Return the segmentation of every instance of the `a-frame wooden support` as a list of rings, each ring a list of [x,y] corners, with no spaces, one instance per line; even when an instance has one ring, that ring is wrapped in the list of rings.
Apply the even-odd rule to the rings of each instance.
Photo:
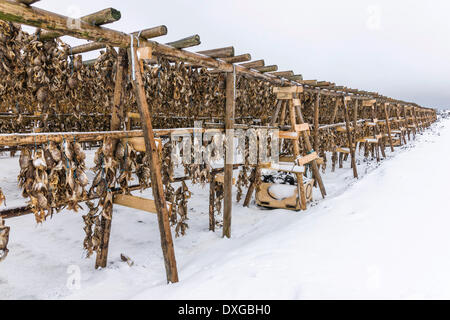
[[[150,110],[147,102],[143,80],[143,67],[138,56],[136,47],[129,48],[134,61],[134,75],[132,83],[136,96],[137,104],[141,118],[147,155],[151,166],[151,176],[152,188],[158,220],[161,240],[161,245],[163,253],[166,271],[167,281],[173,283],[178,282],[178,274],[169,219],[169,214],[164,194],[161,172],[161,166],[158,148],[155,141]]]

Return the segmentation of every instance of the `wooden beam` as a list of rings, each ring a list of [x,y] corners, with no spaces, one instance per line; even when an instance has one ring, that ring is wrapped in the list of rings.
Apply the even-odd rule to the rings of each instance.
[[[135,80],[132,82],[136,97],[137,104],[140,112],[147,152],[147,156],[149,160],[151,169],[151,174],[152,190],[158,217],[158,221],[161,239],[161,243],[166,269],[167,281],[173,283],[178,282],[178,274],[169,219],[169,212],[166,203],[163,186],[161,172],[161,165],[159,155],[154,136],[151,113],[148,105],[143,82],[142,67],[138,60],[136,47],[130,49],[137,66],[134,71]]]
[[[234,121],[235,113],[236,91],[236,73],[234,69],[233,72],[227,73],[226,80],[226,97],[225,116],[226,144],[224,180],[224,202],[223,225],[223,237],[231,238],[232,199],[232,186],[233,172],[234,136]]]
[[[241,66],[250,69],[261,67],[264,67],[265,65],[265,64],[264,60],[256,60],[254,61],[249,62],[245,63],[239,65]]]
[[[30,5],[35,3],[41,0],[17,0],[17,2],[30,6]]]
[[[346,97],[343,97],[344,113],[345,120],[346,124],[346,130],[347,138],[349,146],[348,146],[350,150],[351,160],[354,177],[354,178],[358,178],[358,175],[355,157],[356,159],[355,150],[353,144],[353,139],[352,134],[350,128],[350,121],[349,117]]]
[[[255,68],[254,69],[262,73],[265,73],[274,72],[278,70],[278,66],[274,65],[270,65],[270,66],[259,67]]]
[[[168,30],[166,26],[162,25],[159,26],[132,33],[133,35],[138,36],[140,33],[140,38],[149,39],[161,36],[167,35]],[[81,45],[71,48],[71,54],[79,54],[87,52],[105,48],[107,44],[100,42],[93,42]]]
[[[165,44],[167,45],[177,49],[182,49],[196,46],[201,44],[200,37],[199,35],[195,35],[188,37],[175,41],[167,43]]]
[[[294,76],[294,72],[292,71],[283,71],[279,72],[274,72],[270,73],[270,74],[275,76],[282,77],[286,78]]]
[[[113,203],[119,205],[151,213],[157,213],[156,205],[154,200],[144,198],[130,195],[116,194],[114,196]],[[172,203],[167,202],[169,213],[172,209]]]
[[[98,26],[112,23],[118,21],[121,17],[121,12],[113,8],[108,8],[79,18],[82,21],[92,25]],[[50,31],[46,30],[42,30],[40,33],[39,38],[42,41],[47,41],[64,35],[63,33]]]
[[[215,49],[200,51],[196,52],[200,54],[201,54],[215,58],[227,58],[232,57],[236,54],[235,53],[234,47],[230,46],[230,47],[219,48]]]
[[[236,56],[232,57],[224,58],[222,59],[228,63],[238,63],[248,61],[252,60],[251,59],[251,55],[249,54],[244,54]]]

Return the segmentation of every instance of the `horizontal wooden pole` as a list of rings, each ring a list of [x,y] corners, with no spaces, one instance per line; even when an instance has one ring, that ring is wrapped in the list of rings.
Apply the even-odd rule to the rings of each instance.
[[[189,37],[188,37],[172,42],[167,43],[166,45],[170,46],[177,49],[182,49],[191,47],[196,46],[201,44],[200,37],[199,35],[194,35]]]
[[[201,54],[215,58],[227,58],[232,57],[236,54],[235,53],[234,47],[230,46],[230,47],[219,48],[215,49],[200,51],[196,52],[200,54]]]
[[[41,0],[17,0],[17,2],[24,4],[29,6],[30,5],[39,1]]]
[[[240,66],[251,69],[254,68],[260,67],[264,67],[265,65],[265,64],[264,60],[256,60],[254,61],[253,61],[241,64]]]
[[[286,78],[293,81],[301,82],[303,80],[303,76],[301,75],[293,75],[295,76],[290,76]]]
[[[135,36],[139,36],[143,39],[149,39],[161,36],[167,35],[168,30],[165,25],[154,27],[131,33]],[[105,48],[107,44],[99,42],[92,42],[85,44],[81,45],[71,48],[71,54],[79,54],[96,50]]]
[[[108,8],[82,17],[81,16],[80,20],[92,25],[98,26],[107,24],[112,23],[118,21],[121,17],[121,12],[113,8]],[[64,35],[63,33],[51,31],[43,30],[40,32],[39,39],[42,41],[46,41],[54,39]]]
[[[259,67],[255,68],[254,69],[260,72],[265,73],[274,72],[278,70],[278,66],[274,65],[270,65],[270,66]]]
[[[242,62],[249,61],[252,59],[250,54],[241,54],[243,55],[238,55],[233,57],[223,58],[224,61],[228,63],[238,63]]]
[[[279,72],[275,72],[269,73],[275,76],[282,77],[286,78],[294,76],[294,72],[292,71],[283,71]]]

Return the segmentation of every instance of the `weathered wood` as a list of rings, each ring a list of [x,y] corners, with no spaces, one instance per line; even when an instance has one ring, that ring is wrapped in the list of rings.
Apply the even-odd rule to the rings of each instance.
[[[278,66],[274,65],[269,66],[259,67],[253,68],[256,70],[262,73],[266,73],[273,72],[278,70]]]
[[[167,43],[166,45],[170,46],[177,49],[182,49],[196,46],[201,44],[200,37],[199,35],[195,35],[188,37],[175,41]]]
[[[358,173],[357,171],[355,150],[354,148],[352,134],[350,128],[350,121],[348,111],[347,101],[346,100],[344,96],[343,100],[344,110],[344,114],[346,125],[346,135],[347,133],[348,146],[350,150],[351,160],[354,177],[354,178],[358,178]]]
[[[141,39],[149,39],[157,37],[167,35],[167,27],[163,25],[159,26],[132,33],[132,35],[137,36],[139,35]],[[71,53],[75,55],[75,54],[79,54],[87,52],[105,48],[107,44],[100,42],[91,42],[86,44],[81,45],[71,48]]]
[[[274,87],[273,90],[274,93],[285,93],[294,94],[298,94],[303,92],[303,87],[301,86],[291,86],[287,87]],[[293,97],[291,94],[290,98],[293,99]]]
[[[261,67],[264,67],[265,65],[265,64],[264,60],[256,60],[254,61],[249,62],[245,63],[239,65],[241,66],[250,69]]]
[[[92,25],[100,26],[118,21],[121,17],[121,12],[113,8],[108,8],[79,18],[80,20]],[[39,39],[42,41],[47,41],[64,35],[63,33],[45,30],[40,31]]]
[[[113,198],[113,203],[119,205],[151,213],[157,213],[156,205],[154,200],[144,198],[132,195],[116,194]],[[172,203],[167,202],[169,213],[172,209]]]
[[[223,237],[231,238],[232,199],[232,184],[233,174],[234,132],[235,103],[236,101],[236,74],[233,69],[233,72],[227,73],[226,80],[226,90],[225,123],[226,137],[225,160],[224,183],[224,202],[223,225]]]
[[[141,65],[138,62],[135,71],[135,79],[132,83],[136,96],[137,103],[141,117],[148,158],[150,163],[151,171],[152,190],[158,217],[158,221],[161,239],[161,243],[166,269],[167,281],[173,283],[178,282],[178,274],[169,219],[169,212],[166,203],[163,186],[161,172],[161,165],[153,131],[151,113],[148,105],[144,87]],[[131,48],[131,53],[134,57],[135,61],[138,61],[136,48]]]
[[[333,110],[332,117],[330,121],[331,125],[332,123],[333,125],[336,120],[337,114],[339,107],[339,99],[336,99],[335,101],[335,105]]]
[[[210,186],[209,193],[210,191],[209,198],[209,231],[211,231],[215,232],[215,223],[216,225],[215,218],[215,183],[216,185],[215,178],[215,174],[211,176]]]
[[[316,96],[316,99],[314,107],[314,142],[313,146],[315,151],[318,151],[319,147],[319,119],[320,99],[320,91],[319,91]]]
[[[296,75],[292,76],[288,76],[287,79],[294,81],[299,82],[303,81],[303,76],[301,75]]]
[[[279,114],[283,103],[283,101],[279,100],[278,99],[276,107],[273,114],[271,118],[270,126],[274,127],[275,125]]]
[[[215,49],[200,51],[196,52],[200,54],[201,54],[215,58],[225,58],[232,57],[236,54],[235,53],[234,47],[230,46],[230,47],[219,48]]]
[[[252,59],[250,54],[241,54],[243,55],[238,55],[233,57],[223,58],[221,59],[229,63],[238,63],[242,62],[249,61]]]
[[[287,78],[292,77],[294,76],[294,72],[292,71],[282,71],[278,72],[274,72],[270,73],[270,74],[275,76]]]

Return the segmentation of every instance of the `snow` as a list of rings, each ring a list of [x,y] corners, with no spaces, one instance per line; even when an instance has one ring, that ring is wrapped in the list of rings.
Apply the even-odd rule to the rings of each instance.
[[[282,200],[293,196],[296,195],[297,187],[297,186],[292,185],[278,184],[274,184],[268,188],[268,193],[274,198],[280,200]]]
[[[437,124],[408,145],[399,148],[392,154],[386,149],[388,159],[381,162],[358,160],[359,181],[353,179],[349,160],[344,168],[322,175],[329,196],[323,201],[318,190],[314,190],[315,203],[305,212],[259,209],[253,203],[250,208],[243,208],[241,203],[233,203],[232,239],[222,239],[220,229],[215,233],[208,231],[208,188],[192,186],[193,197],[189,201],[189,227],[187,236],[174,239],[180,283],[167,285],[159,240],[159,233],[155,215],[117,206],[114,209],[108,268],[94,271],[94,258],[88,259],[83,258],[82,242],[84,237],[81,213],[63,212],[42,225],[36,225],[31,215],[5,221],[11,228],[9,255],[0,265],[0,299],[11,299],[214,299],[450,299],[450,251],[448,195],[447,183],[450,179],[450,118]],[[11,158],[3,155],[0,182],[10,207],[20,205],[24,201],[17,190],[18,156]],[[132,268],[120,259],[121,252],[134,261]],[[70,285],[80,271],[80,285]],[[88,153],[88,162],[92,166],[93,151]],[[141,196],[151,198],[151,192],[147,190]]]

